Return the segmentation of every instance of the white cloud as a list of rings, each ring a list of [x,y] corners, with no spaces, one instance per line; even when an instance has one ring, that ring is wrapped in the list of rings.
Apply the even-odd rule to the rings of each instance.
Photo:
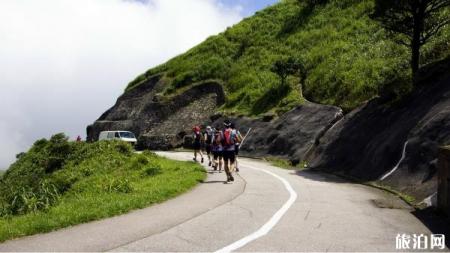
[[[228,9],[222,6],[215,0],[154,0],[142,1],[120,0],[0,0],[0,83],[1,87],[0,100],[0,168],[6,168],[14,159],[14,155],[27,149],[36,139],[46,137],[57,132],[64,132],[74,138],[79,134],[85,136],[85,127],[99,117],[101,113],[112,106],[129,81],[150,67],[161,63],[201,42],[210,35],[218,33],[241,19],[241,14],[238,8]]]

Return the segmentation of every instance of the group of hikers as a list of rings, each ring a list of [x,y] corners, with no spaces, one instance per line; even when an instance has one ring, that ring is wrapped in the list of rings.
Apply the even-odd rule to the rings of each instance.
[[[240,132],[237,130],[235,125],[228,120],[225,119],[222,130],[220,127],[212,128],[211,126],[207,126],[204,131],[198,126],[193,127],[194,139],[193,145],[194,149],[194,156],[193,160],[196,161],[199,154],[202,164],[204,161],[204,156],[202,150],[206,151],[206,155],[208,159],[208,165],[213,167],[214,171],[219,171],[219,174],[224,168],[227,178],[227,182],[231,182],[235,180],[232,174],[234,171],[239,172],[237,157],[240,146],[244,139]]]

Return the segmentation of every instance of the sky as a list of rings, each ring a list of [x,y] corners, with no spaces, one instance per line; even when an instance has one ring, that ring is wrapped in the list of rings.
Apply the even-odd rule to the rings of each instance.
[[[249,16],[253,14],[257,11],[275,3],[277,1],[275,0],[222,0],[221,3],[230,8],[232,8],[236,6],[241,6],[239,7],[243,9],[242,10],[241,14],[244,16]]]
[[[222,31],[258,10],[276,2],[276,0],[77,0],[0,0],[0,9],[0,169],[6,169],[15,159],[15,155],[28,149],[36,139],[47,138],[56,133],[64,132],[73,140],[80,134],[84,139],[86,126],[94,122],[100,115],[114,104],[118,96],[122,94],[127,83],[146,70],[184,52],[207,38]]]

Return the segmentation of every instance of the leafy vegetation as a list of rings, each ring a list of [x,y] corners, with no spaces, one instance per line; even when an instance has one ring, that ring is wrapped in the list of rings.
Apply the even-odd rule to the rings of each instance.
[[[177,162],[162,158],[150,152],[139,154],[133,152],[130,145],[119,141],[89,143],[69,142],[64,134],[56,134],[49,140],[44,139],[36,141],[28,152],[20,154],[17,160],[0,179],[0,241],[20,236],[49,231],[59,228],[120,214],[136,208],[142,208],[152,204],[160,202],[184,192],[205,178],[204,168],[192,162]]]
[[[308,74],[304,83],[303,94],[306,99],[315,102],[340,106],[345,110],[350,110],[367,100],[385,91],[399,96],[410,90],[409,50],[393,41],[379,23],[370,18],[375,8],[375,0],[331,0],[327,1],[305,0],[305,5],[297,0],[284,0],[277,4],[257,13],[253,17],[247,18],[220,34],[209,38],[204,42],[185,53],[161,65],[149,70],[130,83],[126,90],[134,88],[151,76],[162,72],[167,83],[166,95],[180,88],[211,79],[223,81],[227,95],[227,101],[222,110],[250,115],[258,115],[268,111],[283,112],[304,101],[299,88],[299,77],[289,77],[284,85],[271,69],[274,63],[287,57],[297,59],[304,64],[305,70]],[[450,30],[446,28],[422,48],[422,64],[441,58],[449,53]]]
[[[420,60],[420,48],[430,40],[434,36],[440,33],[441,29],[450,23],[450,0],[426,0],[422,1],[416,0],[399,0],[395,1],[387,0],[376,0],[376,5],[374,13],[374,17],[379,20],[384,27],[395,36],[398,43],[408,46],[411,51],[411,70],[415,78],[419,70]]]

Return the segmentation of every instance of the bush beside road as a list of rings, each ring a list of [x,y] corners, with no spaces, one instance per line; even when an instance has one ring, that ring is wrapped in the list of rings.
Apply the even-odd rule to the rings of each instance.
[[[200,165],[190,162],[179,162],[160,157],[150,151],[139,154],[134,153],[130,146],[124,142],[106,141],[93,143],[73,142],[68,142],[64,135],[58,134],[47,140],[43,139],[36,142],[28,152],[20,154],[17,161],[4,174],[0,182],[0,242],[22,236],[51,231],[60,228],[113,216],[161,202],[178,195],[188,190],[205,178],[205,171]]]

